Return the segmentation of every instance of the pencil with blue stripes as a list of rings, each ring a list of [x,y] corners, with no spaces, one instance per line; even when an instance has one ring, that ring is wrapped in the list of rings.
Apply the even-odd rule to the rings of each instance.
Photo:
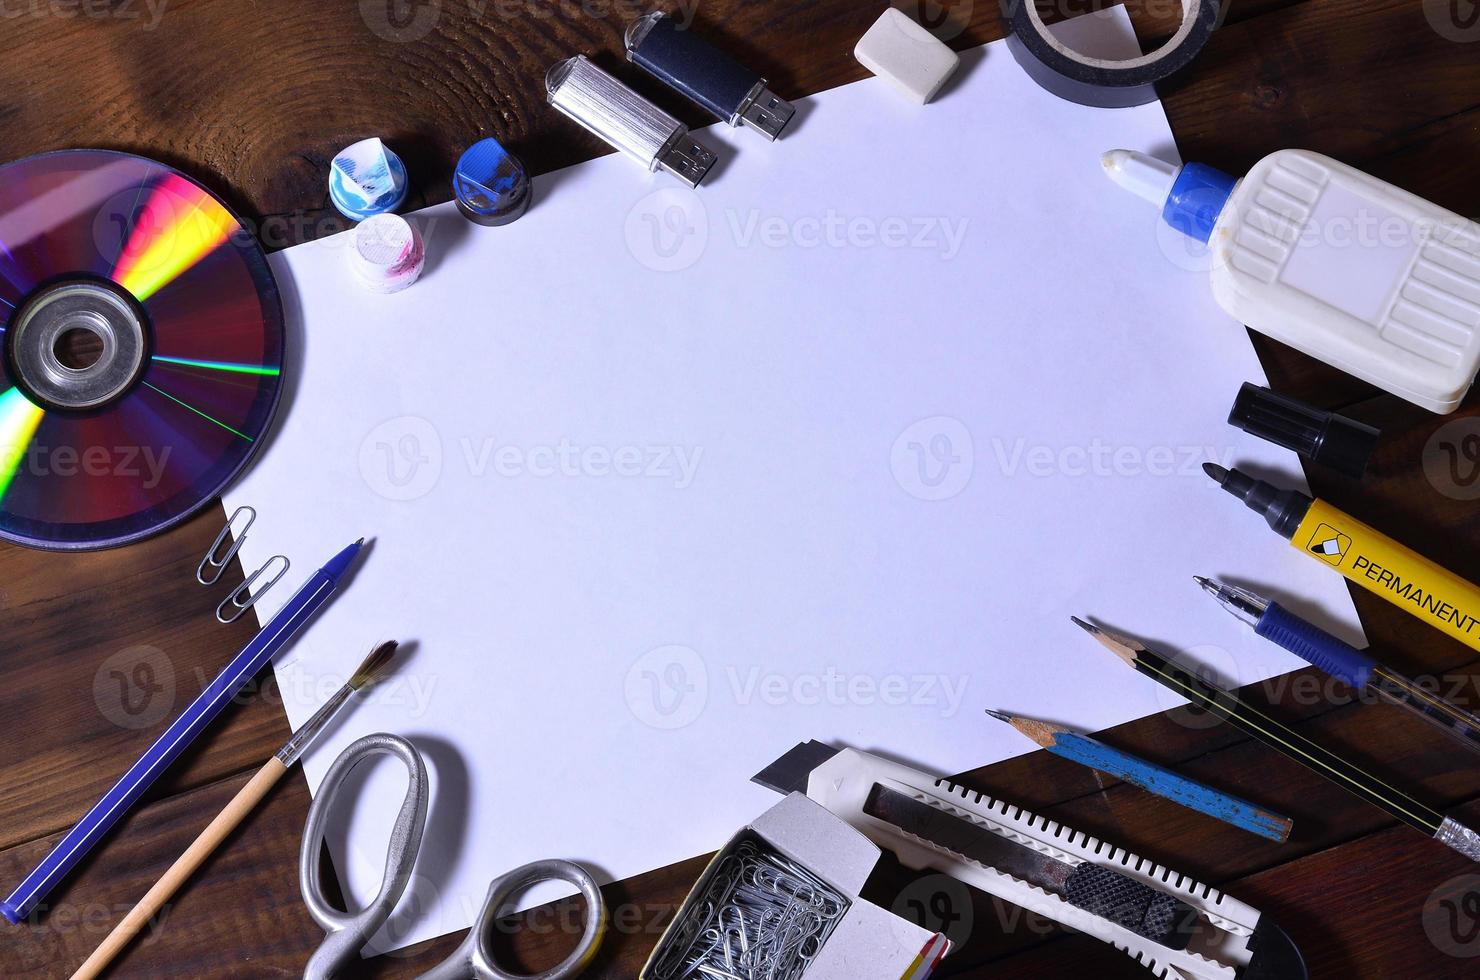
[[[1170,801],[1270,840],[1284,843],[1293,829],[1293,820],[1223,792],[1072,730],[1045,722],[1022,718],[989,709],[986,714],[1008,724],[1053,754],[1120,779]]]

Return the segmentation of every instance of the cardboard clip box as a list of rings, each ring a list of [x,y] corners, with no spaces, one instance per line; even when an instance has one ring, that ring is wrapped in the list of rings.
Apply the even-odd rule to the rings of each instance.
[[[880,857],[881,849],[834,814],[800,793],[793,793],[735,834],[709,863],[653,951],[638,980],[661,980],[655,967],[676,944],[685,942],[686,924],[702,910],[713,879],[728,857],[746,842],[756,842],[809,871],[840,894],[848,905],[804,970],[804,980],[926,980],[951,948],[948,940],[858,896]]]

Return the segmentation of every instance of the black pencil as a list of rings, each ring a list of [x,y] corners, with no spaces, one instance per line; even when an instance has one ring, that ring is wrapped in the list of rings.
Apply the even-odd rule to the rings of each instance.
[[[1251,736],[1299,762],[1402,821],[1476,861],[1480,861],[1480,834],[1392,787],[1239,699],[1234,693],[1201,680],[1172,659],[1150,650],[1139,642],[1102,629],[1075,617],[1071,619],[1132,668],[1225,720]]]

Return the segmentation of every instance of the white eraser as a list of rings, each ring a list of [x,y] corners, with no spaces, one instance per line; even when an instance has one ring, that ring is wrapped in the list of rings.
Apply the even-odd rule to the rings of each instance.
[[[855,58],[874,74],[888,80],[906,97],[922,105],[930,101],[956,69],[960,59],[956,53],[899,9],[891,7],[884,12],[859,41],[854,50]]]

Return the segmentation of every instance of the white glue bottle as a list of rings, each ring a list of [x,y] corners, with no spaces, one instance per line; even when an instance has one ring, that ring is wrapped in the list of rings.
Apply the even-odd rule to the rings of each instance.
[[[1161,207],[1164,220],[1182,233],[1209,244],[1213,293],[1220,306],[1247,326],[1434,412],[1455,411],[1480,369],[1480,225],[1330,158],[1304,150],[1283,150],[1264,158],[1241,180],[1201,163],[1178,167],[1133,151],[1114,150],[1103,155],[1103,166],[1112,181]]]

